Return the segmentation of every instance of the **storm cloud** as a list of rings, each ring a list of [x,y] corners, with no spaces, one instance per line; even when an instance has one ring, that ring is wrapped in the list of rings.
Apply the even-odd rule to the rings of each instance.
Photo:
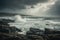
[[[0,10],[5,8],[16,9],[16,8],[20,9],[24,9],[25,7],[25,5],[34,5],[40,2],[46,2],[48,0],[0,0]]]
[[[52,5],[54,6],[49,10],[48,10],[47,14],[54,16],[55,14],[55,16],[59,16],[60,18],[60,0],[56,0],[58,1],[54,4],[56,5]]]
[[[5,12],[9,13],[7,12],[11,13],[24,14],[28,15],[41,16],[60,16],[60,0],[0,0],[0,12]]]

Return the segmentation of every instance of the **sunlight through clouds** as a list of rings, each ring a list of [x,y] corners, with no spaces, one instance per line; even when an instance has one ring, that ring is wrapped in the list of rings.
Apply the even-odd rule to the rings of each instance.
[[[23,13],[24,13],[28,15],[32,15],[37,16],[44,15],[44,12],[48,10],[54,5],[57,0],[49,0],[48,2],[42,3],[37,3],[37,5],[28,5],[24,6],[27,8],[25,9],[23,9],[18,12]],[[42,13],[43,13],[43,14],[42,15]]]

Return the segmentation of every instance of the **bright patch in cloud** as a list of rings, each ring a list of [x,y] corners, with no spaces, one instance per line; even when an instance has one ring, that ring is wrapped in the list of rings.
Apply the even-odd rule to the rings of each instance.
[[[48,2],[44,3],[39,3],[36,5],[30,6],[32,5],[27,6],[29,5],[24,6],[27,8],[25,9],[23,9],[18,12],[20,13],[24,13],[28,15],[32,15],[37,16],[46,15],[41,13],[43,13],[49,9],[54,5],[57,0],[48,0]]]

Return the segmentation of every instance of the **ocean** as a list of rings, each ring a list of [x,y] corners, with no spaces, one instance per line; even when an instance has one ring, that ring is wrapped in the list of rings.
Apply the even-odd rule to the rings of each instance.
[[[43,17],[44,18],[31,18],[27,17],[29,18],[25,17],[23,19],[23,17],[19,15],[17,15],[13,16],[9,17],[11,16],[7,17],[8,16],[3,17],[0,17],[0,19],[10,19],[15,21],[12,23],[7,23],[11,26],[14,26],[19,29],[21,29],[23,34],[24,34],[28,31],[30,31],[28,30],[32,27],[33,28],[39,28],[37,29],[45,30],[45,28],[48,28],[58,30],[60,29],[60,20],[59,22],[60,19],[55,18],[53,19],[54,18],[49,18],[47,19]]]

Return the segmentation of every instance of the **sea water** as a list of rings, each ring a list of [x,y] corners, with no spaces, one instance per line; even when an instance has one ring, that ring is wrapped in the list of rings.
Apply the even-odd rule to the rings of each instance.
[[[7,19],[11,19],[15,21],[13,23],[9,23],[10,26],[15,26],[17,28],[22,30],[22,34],[26,34],[27,30],[28,32],[31,27],[33,28],[37,28],[43,30],[46,28],[50,28],[53,29],[58,28],[56,30],[60,29],[60,21],[59,23],[54,21],[53,19],[51,20],[44,20],[44,18],[25,18],[27,17],[23,18],[19,15],[15,15],[17,16],[7,17],[0,17],[1,20],[1,18],[5,19],[3,18]],[[49,25],[46,25],[47,24]],[[58,26],[58,24],[59,24],[59,25]]]

